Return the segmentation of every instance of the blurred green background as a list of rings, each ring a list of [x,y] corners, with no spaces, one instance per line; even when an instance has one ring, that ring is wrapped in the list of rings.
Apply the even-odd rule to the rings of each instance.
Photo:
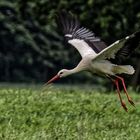
[[[81,21],[82,25],[94,31],[96,35],[101,37],[108,45],[112,43],[118,39],[120,39],[140,29],[140,1],[132,0],[91,0],[81,1],[83,0],[70,0],[72,1],[64,0],[51,0],[53,1],[47,0],[0,0],[0,82],[33,82],[40,83],[46,81],[58,72],[61,68],[72,68],[77,65],[81,58],[77,51],[72,47],[70,47],[64,43],[63,33],[58,28],[55,20],[57,12],[63,9],[73,12]],[[140,53],[140,49],[139,47],[125,63],[133,64],[137,72],[132,76],[125,76],[127,83],[136,87],[140,86],[140,65],[139,61]],[[84,73],[82,74],[78,74],[64,79],[58,82],[65,83],[63,82],[72,83],[102,83],[104,86],[108,83],[106,79],[103,80],[97,77],[93,76],[88,73]]]

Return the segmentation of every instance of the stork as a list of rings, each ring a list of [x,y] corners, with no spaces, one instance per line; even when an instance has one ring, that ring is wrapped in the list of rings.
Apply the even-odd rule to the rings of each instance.
[[[134,33],[122,39],[117,41],[109,46],[108,46],[98,37],[91,31],[85,27],[81,26],[78,20],[75,16],[70,13],[65,12],[61,12],[58,16],[59,24],[62,29],[65,38],[68,42],[70,44],[76,48],[80,54],[82,58],[78,65],[74,68],[69,70],[67,69],[63,69],[58,72],[56,76],[55,76],[47,82],[47,85],[60,78],[65,77],[69,75],[83,71],[88,71],[94,74],[95,74],[106,77],[112,80],[112,81],[115,85],[121,105],[124,109],[126,111],[128,110],[125,103],[122,98],[120,93],[119,82],[120,81],[121,81],[123,88],[125,94],[128,100],[131,105],[135,106],[134,102],[133,102],[131,97],[128,94],[125,83],[123,77],[119,76],[119,74],[126,74],[133,75],[135,71],[132,65],[122,65],[121,63],[124,59],[130,55],[130,53],[134,51],[134,49],[138,47],[140,42],[140,31]]]

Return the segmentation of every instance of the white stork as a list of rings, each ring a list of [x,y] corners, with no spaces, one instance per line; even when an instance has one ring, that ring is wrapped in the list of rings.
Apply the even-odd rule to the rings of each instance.
[[[96,37],[94,33],[88,29],[81,26],[78,20],[72,14],[64,12],[61,12],[58,17],[59,23],[68,42],[70,44],[76,48],[80,54],[82,58],[82,59],[79,63],[75,68],[69,70],[67,69],[63,69],[58,72],[57,75],[47,82],[47,84],[49,84],[54,81],[60,78],[82,71],[89,71],[92,73],[97,74],[101,76],[104,76],[111,79],[115,85],[117,90],[117,92],[122,106],[127,112],[127,108],[125,103],[122,99],[120,93],[119,84],[119,80],[122,83],[124,91],[129,102],[130,104],[134,106],[134,102],[133,102],[131,97],[128,94],[125,84],[124,79],[117,75],[123,73],[131,75],[135,72],[134,68],[130,65],[120,65],[120,62],[130,55],[130,54],[135,48],[139,46],[140,40],[140,31],[133,34],[122,39],[117,41],[109,46],[108,46],[98,37]]]

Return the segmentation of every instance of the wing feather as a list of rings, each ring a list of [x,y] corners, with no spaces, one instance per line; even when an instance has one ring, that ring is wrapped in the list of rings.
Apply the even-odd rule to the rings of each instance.
[[[94,33],[88,29],[84,27],[80,26],[80,24],[78,20],[71,14],[64,11],[59,14],[58,19],[59,24],[62,29],[65,36],[68,40],[68,44],[69,43],[75,47],[79,52],[82,56],[82,57],[91,54],[94,56],[96,56],[99,52],[107,47],[105,43],[98,37],[96,37]],[[73,39],[74,41],[71,40]]]
[[[96,58],[92,58],[96,60],[99,59],[97,60],[101,59],[99,60],[104,59],[110,59],[113,63],[120,64],[130,55],[131,55],[132,52],[139,46],[140,46],[140,31],[133,33],[132,35],[128,36],[127,37],[117,41],[109,46],[99,53],[99,54]]]

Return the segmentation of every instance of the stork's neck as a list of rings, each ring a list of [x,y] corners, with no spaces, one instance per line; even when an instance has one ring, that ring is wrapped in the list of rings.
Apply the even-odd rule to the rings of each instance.
[[[87,61],[83,59],[84,60],[81,60],[79,64],[74,68],[69,70],[69,74],[72,74],[77,73],[81,71],[87,70],[89,66],[89,61]]]
[[[77,73],[81,71],[82,71],[82,69],[78,67],[76,67],[74,68],[69,70],[69,74],[72,74]]]

